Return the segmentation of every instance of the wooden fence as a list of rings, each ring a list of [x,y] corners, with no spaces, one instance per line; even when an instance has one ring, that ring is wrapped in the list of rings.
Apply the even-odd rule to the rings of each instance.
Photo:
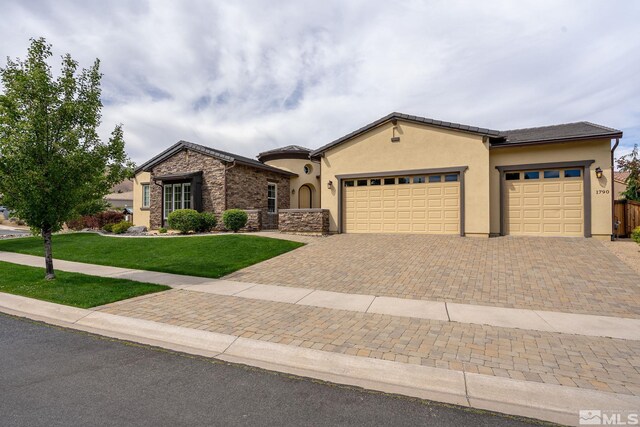
[[[633,229],[640,226],[640,202],[625,200],[616,200],[614,203],[614,220],[620,223],[616,232],[616,235],[620,237],[628,237]]]

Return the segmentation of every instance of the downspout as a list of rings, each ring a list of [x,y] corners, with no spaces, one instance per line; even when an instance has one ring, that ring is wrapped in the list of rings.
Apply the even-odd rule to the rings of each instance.
[[[616,142],[611,150],[611,199],[612,221],[612,229],[611,240],[614,240],[615,236],[615,222],[616,224],[615,215],[615,193],[614,189],[615,185],[614,176],[614,155],[615,151],[619,144],[619,138],[616,138]]]
[[[234,159],[231,163],[231,166],[225,166],[224,180],[223,184],[224,184],[223,192],[224,190],[224,206],[223,211],[228,209],[227,182],[227,171],[231,169],[236,166],[236,162]]]

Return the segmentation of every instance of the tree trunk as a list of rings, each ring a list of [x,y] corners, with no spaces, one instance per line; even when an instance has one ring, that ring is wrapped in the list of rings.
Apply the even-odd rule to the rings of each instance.
[[[42,229],[42,235],[44,240],[44,244],[45,262],[46,272],[45,279],[50,280],[55,279],[55,275],[53,266],[52,249],[52,232],[50,227]]]

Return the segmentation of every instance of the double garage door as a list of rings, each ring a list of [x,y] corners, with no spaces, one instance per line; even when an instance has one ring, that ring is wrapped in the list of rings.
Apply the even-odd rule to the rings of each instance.
[[[415,175],[354,179],[343,180],[343,231],[349,233],[411,233],[460,234],[460,179],[458,173],[450,174]]]
[[[552,170],[529,170],[505,172],[506,194],[505,219],[506,233],[513,235],[580,236],[584,235],[584,195],[582,169],[554,169]]]

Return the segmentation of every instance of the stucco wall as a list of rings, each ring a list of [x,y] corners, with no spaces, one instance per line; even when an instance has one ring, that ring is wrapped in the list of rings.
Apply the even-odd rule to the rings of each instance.
[[[312,189],[312,208],[316,208],[320,207],[320,179],[316,177],[320,175],[320,162],[314,161],[307,159],[276,159],[274,160],[265,161],[265,164],[298,174],[298,177],[290,177],[290,188],[295,190],[295,194],[291,194],[290,199],[290,209],[297,209],[299,206],[299,191],[300,187],[306,184]],[[308,164],[311,165],[312,169],[311,173],[305,175],[304,166]]]
[[[396,136],[401,137],[399,142],[391,142],[393,124],[389,123],[381,126],[327,151],[322,159],[320,188],[322,188],[321,207],[330,211],[330,232],[338,232],[338,181],[335,175],[348,174],[381,172],[462,166],[468,166],[465,176],[465,203],[466,209],[465,232],[470,235],[489,235],[489,152],[488,143],[483,141],[483,137],[478,135],[451,131],[428,126],[398,121]],[[333,181],[333,188],[328,191],[327,186],[328,181]]]
[[[150,212],[148,208],[142,209],[142,183],[153,185],[150,181],[150,172],[141,172],[136,174],[133,181],[133,225],[150,227]]]
[[[491,149],[490,156],[491,192],[490,196],[491,210],[491,233],[496,234],[500,232],[500,196],[499,183],[500,175],[495,166],[591,160],[596,160],[590,167],[591,185],[592,233],[594,237],[602,237],[607,238],[611,233],[612,213],[611,209],[612,174],[610,161],[610,151],[611,143],[609,139],[603,140],[591,140],[520,147],[498,148]],[[595,171],[598,166],[603,170],[603,178],[597,180]],[[605,191],[597,193],[599,189]]]

